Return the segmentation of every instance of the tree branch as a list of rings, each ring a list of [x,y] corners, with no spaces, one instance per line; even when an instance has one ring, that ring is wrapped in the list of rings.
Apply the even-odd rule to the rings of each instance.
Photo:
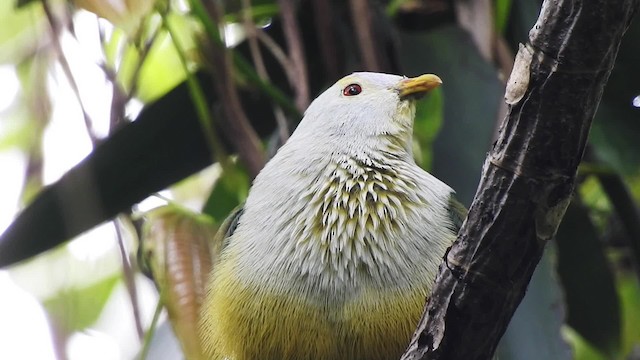
[[[247,167],[248,171],[252,178],[256,176],[264,165],[265,161],[261,146],[260,139],[251,125],[242,107],[236,85],[233,76],[233,60],[231,55],[224,45],[216,39],[211,39],[213,50],[210,54],[215,74],[214,85],[224,113],[220,124],[225,134],[233,143],[240,157]],[[218,2],[207,3],[206,9],[214,24],[223,24],[222,16],[223,12],[221,8],[222,4]]]
[[[581,159],[592,119],[613,66],[621,39],[640,3],[636,0],[545,0],[539,18],[530,33],[529,44],[521,46],[506,91],[508,114],[501,127],[498,138],[485,162],[482,179],[466,220],[455,243],[446,255],[421,321],[403,359],[490,359],[514,312],[524,295],[527,285],[548,241],[553,237],[568,205],[575,182],[577,167]]]
[[[338,52],[335,37],[335,31],[332,22],[332,10],[329,3],[325,0],[313,0],[312,4],[315,16],[314,18],[315,22],[316,35],[318,39],[323,62],[326,71],[329,78],[333,79],[337,78],[341,75],[337,57],[334,55]]]
[[[247,39],[251,56],[258,76],[264,81],[270,81],[266,66],[260,50],[257,33],[261,33],[265,38],[270,39],[264,32],[258,31],[256,25],[253,20],[251,0],[242,0],[242,4],[243,22],[245,30],[247,34]],[[273,107],[273,111],[278,127],[278,132],[282,143],[286,142],[290,134],[288,124],[284,112],[281,107],[276,104]],[[281,49],[278,47],[273,50],[277,51]],[[284,65],[282,69],[286,69]]]
[[[296,10],[293,0],[279,0],[278,3],[280,7],[284,34],[287,44],[290,62],[292,64],[294,77],[288,79],[295,92],[295,102],[298,109],[301,113],[306,109],[310,102],[310,97],[308,85],[307,71],[301,34],[296,17]]]
[[[373,16],[371,7],[368,0],[350,0],[351,12],[351,16],[354,28],[356,32],[359,47],[360,47],[361,62],[364,68],[369,71],[382,71],[384,67],[377,48],[373,28]]]

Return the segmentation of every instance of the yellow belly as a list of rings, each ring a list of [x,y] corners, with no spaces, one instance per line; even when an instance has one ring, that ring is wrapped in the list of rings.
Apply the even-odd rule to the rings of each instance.
[[[240,360],[257,359],[281,359],[285,360],[322,359],[398,359],[406,347],[421,314],[427,291],[426,287],[405,292],[382,292],[366,288],[353,299],[337,302],[328,300],[323,304],[309,301],[304,294],[268,291],[255,286],[247,287],[223,268],[217,274],[203,308],[203,320],[201,324],[201,339],[208,358]]]

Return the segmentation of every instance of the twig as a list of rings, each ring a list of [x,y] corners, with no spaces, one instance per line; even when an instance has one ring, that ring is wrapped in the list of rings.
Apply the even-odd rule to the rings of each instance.
[[[459,0],[454,1],[458,24],[467,31],[475,44],[477,49],[483,58],[490,63],[495,62],[495,46],[496,36],[494,16],[493,1],[489,0],[477,0],[473,1]]]
[[[338,57],[334,55],[337,53],[337,48],[335,40],[334,26],[332,24],[330,3],[325,0],[313,0],[312,5],[314,9],[315,19],[315,27],[319,42],[324,65],[325,68],[330,79],[336,79],[340,74],[340,68],[338,65]]]
[[[485,162],[481,183],[456,241],[446,255],[422,318],[403,359],[490,359],[516,308],[522,299],[529,281],[547,242],[553,237],[568,205],[575,185],[576,172],[584,150],[591,122],[614,63],[622,37],[640,4],[640,0],[545,0],[540,16],[530,33],[529,43],[520,48],[505,96],[509,105],[509,113],[501,127],[499,136]]]
[[[197,112],[201,127],[207,141],[211,155],[214,161],[218,161],[224,169],[226,167],[227,161],[227,157],[223,147],[219,140],[216,129],[213,125],[214,121],[213,117],[209,109],[209,105],[202,89],[198,82],[188,68],[187,60],[184,55],[184,51],[177,37],[168,21],[165,14],[161,14],[164,27],[172,38],[172,41],[183,66],[183,71],[185,71],[188,87]]]
[[[628,244],[633,254],[635,269],[640,280],[640,212],[633,200],[633,197],[620,175],[616,173],[608,173],[600,172],[595,174],[603,189],[609,198],[622,224],[628,239]]]
[[[260,33],[265,37],[271,39],[261,31],[258,31],[252,17],[252,9],[250,0],[242,0],[243,14],[243,21],[245,29],[248,35],[248,41],[251,54],[257,72],[263,81],[270,81],[269,77],[259,46],[257,39],[257,34]],[[285,115],[280,106],[274,105],[273,110],[275,119],[278,126],[278,133],[282,143],[286,142],[289,136],[289,129]],[[287,69],[284,65],[282,69]],[[281,50],[278,46],[277,50]]]
[[[255,34],[257,38],[271,53],[274,57],[280,64],[284,71],[287,75],[288,79],[292,79],[294,76],[290,73],[293,66],[290,61],[286,54],[280,46],[267,34],[263,31],[256,29]]]
[[[129,258],[120,225],[119,225],[117,220],[113,222],[116,233],[119,251],[121,256],[124,282],[130,299],[137,333],[139,339],[143,339],[144,333],[141,319],[136,287],[135,284],[134,272]]]
[[[52,42],[56,50],[63,71],[77,99],[82,111],[85,127],[88,135],[94,147],[99,141],[98,137],[95,133],[90,117],[85,108],[82,100],[80,96],[79,89],[70,68],[70,66],[64,54],[59,38],[60,37],[59,26],[50,8],[48,0],[44,0],[42,3],[44,11],[52,31]]]
[[[383,71],[382,60],[379,58],[376,43],[374,40],[371,9],[368,0],[350,0],[351,12],[351,17],[356,33],[360,50],[362,64],[367,71]]]
[[[289,58],[292,65],[293,72],[293,76],[288,79],[295,92],[295,102],[299,111],[303,112],[309,104],[310,98],[308,84],[307,70],[304,53],[304,49],[301,37],[300,29],[296,19],[296,10],[292,0],[279,0],[280,12],[283,25],[283,29],[289,52]]]
[[[221,119],[220,124],[227,136],[233,143],[241,158],[246,165],[249,173],[253,179],[263,167],[265,161],[259,138],[255,131],[251,126],[242,107],[233,77],[233,60],[228,50],[220,40],[219,34],[214,24],[222,24],[222,11],[218,2],[208,2],[206,8],[200,0],[191,0],[192,8],[201,19],[210,36],[218,36],[211,40],[213,47],[212,57],[215,73],[214,85],[225,115]],[[205,20],[204,17],[211,17]]]
[[[130,85],[130,89],[127,98],[127,102],[136,94],[139,83],[139,76],[140,72],[151,49],[157,37],[160,32],[159,27],[154,30],[149,39],[144,40],[144,42],[140,51],[140,57],[133,71]],[[146,16],[143,24],[140,28],[144,27],[149,20],[149,16]],[[163,13],[159,14],[164,17],[167,14]],[[139,34],[140,38],[142,39],[142,34]]]
[[[148,330],[145,334],[142,349],[138,357],[138,360],[147,360],[150,349],[152,340],[156,330],[160,316],[164,307],[162,300],[162,293],[160,293],[156,306],[151,324]]]

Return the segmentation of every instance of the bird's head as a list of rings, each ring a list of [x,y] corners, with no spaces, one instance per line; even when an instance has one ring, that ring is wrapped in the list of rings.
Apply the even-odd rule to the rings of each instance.
[[[356,144],[373,140],[383,137],[392,137],[403,143],[403,148],[410,143],[415,113],[415,100],[441,84],[441,79],[437,75],[427,74],[412,78],[380,73],[358,72],[342,78],[314,100],[305,113],[305,117],[299,125],[294,137],[310,137],[322,139],[328,143],[348,141]]]

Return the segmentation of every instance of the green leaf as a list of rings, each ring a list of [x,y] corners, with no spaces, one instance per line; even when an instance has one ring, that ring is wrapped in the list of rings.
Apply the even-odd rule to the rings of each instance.
[[[163,30],[157,37],[140,71],[138,82],[138,90],[135,95],[144,102],[149,102],[155,100],[186,79],[186,73],[176,48],[169,34]],[[195,40],[196,32],[196,24],[188,17],[179,16],[176,14],[169,14],[166,20],[170,22],[172,31],[177,37],[180,45],[185,52],[185,56],[195,71],[196,68],[196,55],[197,48]]]
[[[589,210],[589,215],[593,223],[600,232],[601,233],[608,224],[612,213],[612,206],[609,199],[603,190],[601,185],[596,176],[588,176],[579,186],[578,190],[583,203]]]
[[[259,24],[262,22],[274,17],[279,14],[279,5],[274,3],[269,3],[267,4],[261,4],[263,5],[253,4],[251,7],[251,13],[254,23]],[[224,18],[225,22],[232,23],[241,23],[243,20],[241,12],[236,13],[231,13],[225,14]]]
[[[501,34],[505,32],[506,26],[508,22],[511,8],[511,0],[495,0],[495,28],[497,32]]]
[[[231,211],[241,203],[243,202],[247,195],[250,185],[249,176],[245,170],[236,166],[228,166],[223,172],[217,182],[215,183],[210,195],[203,209],[203,213],[207,214],[213,217],[217,224],[221,224]]]
[[[578,332],[567,326],[563,330],[564,337],[568,340],[566,341],[571,344],[573,351],[575,360],[604,360],[611,359],[603,354],[596,348],[582,337]]]
[[[48,35],[49,27],[40,3],[28,4],[25,1],[24,4],[18,3],[19,8],[13,8],[14,2],[10,0],[0,1],[0,19],[2,19],[2,26],[0,26],[0,64],[17,63],[32,55],[41,43]]]
[[[431,168],[433,155],[432,149],[434,141],[442,124],[443,116],[443,97],[441,89],[436,89],[429,94],[426,99],[419,101],[416,105],[416,114],[414,126],[414,157],[419,165],[424,169],[428,170]]]
[[[620,47],[615,66],[610,76],[592,126],[589,140],[597,157],[605,162],[619,173],[623,175],[638,175],[640,171],[640,143],[637,138],[640,133],[640,107],[633,106],[633,99],[640,94],[640,73],[637,69],[640,62],[640,48],[637,44],[640,37],[640,21],[634,21],[630,26]]]
[[[625,357],[640,345],[640,285],[636,276],[629,272],[622,272],[617,279],[617,287],[622,309],[622,353]]]
[[[433,154],[432,173],[456,190],[458,200],[468,205],[475,194],[485,156],[491,143],[495,124],[498,119],[498,107],[504,95],[504,86],[499,80],[494,67],[483,60],[466,32],[456,27],[441,27],[435,31],[418,33],[400,32],[401,45],[399,56],[403,73],[412,76],[425,73],[434,73],[442,79],[441,91],[445,99],[443,110],[443,121],[433,145]]]
[[[577,198],[568,208],[556,237],[558,246],[558,271],[565,293],[567,308],[567,323],[587,341],[604,354],[612,358],[620,354],[621,346],[621,325],[619,300],[616,290],[613,276],[611,272],[596,230],[584,206],[576,204]]]
[[[115,275],[103,279],[91,285],[84,287],[72,288],[61,291],[52,297],[45,300],[43,304],[49,314],[55,318],[55,323],[63,329],[67,333],[83,330],[91,325],[97,320],[116,285],[120,282],[120,275]]]
[[[550,244],[534,273],[526,294],[523,300],[517,309],[500,343],[496,354],[498,359],[511,360],[536,360],[541,359],[568,360],[572,358],[569,346],[562,337],[563,316],[564,312],[562,300],[562,293],[555,270],[555,247]]]

